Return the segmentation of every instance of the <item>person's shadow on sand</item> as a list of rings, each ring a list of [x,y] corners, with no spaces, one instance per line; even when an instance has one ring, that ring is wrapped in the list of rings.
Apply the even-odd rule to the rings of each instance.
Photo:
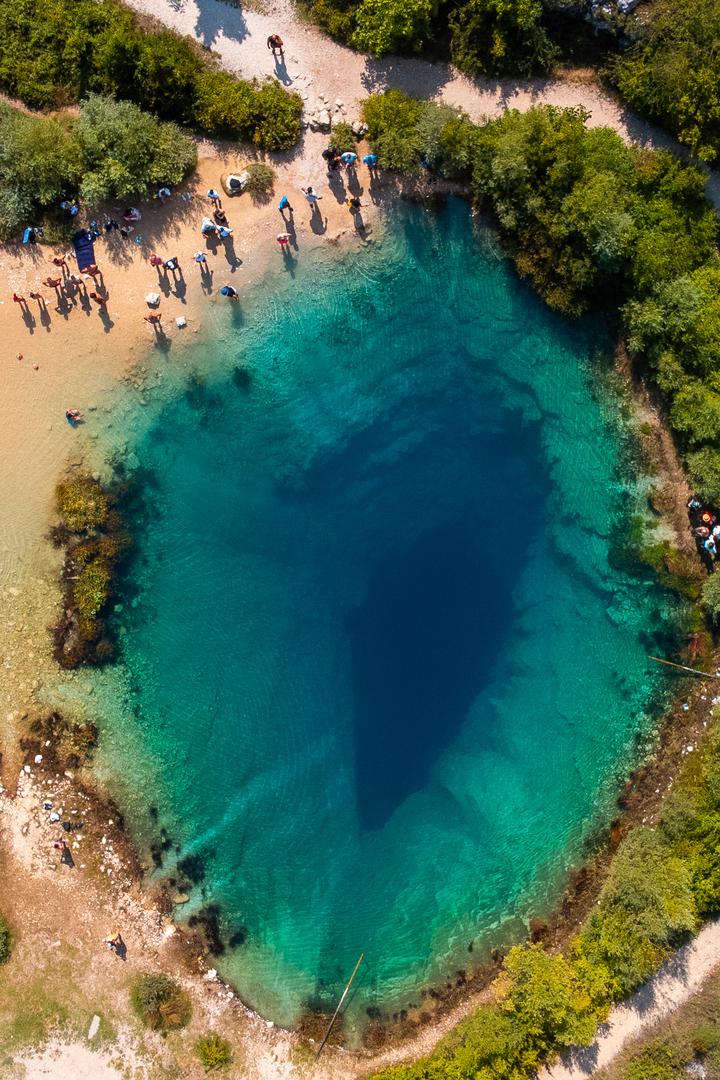
[[[275,75],[280,82],[285,86],[291,86],[293,81],[287,70],[284,57],[281,53],[280,56],[275,55]]]

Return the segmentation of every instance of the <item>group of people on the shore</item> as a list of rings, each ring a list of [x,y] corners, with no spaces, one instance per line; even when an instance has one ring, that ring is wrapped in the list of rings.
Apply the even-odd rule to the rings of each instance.
[[[714,572],[714,564],[720,556],[720,526],[717,513],[702,502],[695,494],[687,502],[688,513],[692,534],[695,540],[698,552],[709,573]]]
[[[79,303],[88,314],[94,302],[108,329],[113,325],[107,317],[109,294],[100,268],[95,262],[83,263],[78,253],[78,272],[72,271],[68,265],[69,254],[61,254],[51,257],[56,274],[50,274],[41,281],[44,288],[54,290],[57,311],[65,316]],[[218,240],[224,245],[232,269],[239,264],[233,253],[233,230],[223,206],[221,193],[212,187],[206,192],[211,208],[200,224],[200,234],[213,253]],[[365,229],[360,216],[362,205],[356,178],[358,154],[351,150],[342,151],[331,143],[322,152],[331,186],[335,175],[344,169],[348,177],[349,191],[344,203],[355,218],[358,231]],[[122,213],[122,224],[106,214],[102,227],[94,219],[85,231],[91,244],[100,239],[118,233],[127,240],[142,215],[133,207]],[[283,194],[277,206],[285,228],[275,236],[278,248],[286,259],[291,259],[290,248],[295,245],[294,210],[287,195]],[[180,284],[184,291],[184,278],[179,256],[166,257],[153,251],[147,259],[163,283],[172,275],[177,295],[181,295]],[[159,337],[164,338],[159,294],[146,298],[152,309],[143,317]],[[199,269],[205,290],[210,292],[213,272],[209,267],[206,251],[198,250],[191,257]],[[311,184],[299,189],[310,208],[311,224],[320,212],[319,203],[323,196]],[[36,288],[28,292],[28,299],[38,305],[40,318],[44,325],[50,324],[46,295]],[[11,297],[21,310],[28,328],[32,332],[35,322],[28,300],[22,292],[14,291]],[[378,157],[374,152],[369,152],[361,158],[373,178],[377,177]],[[84,422],[82,411],[68,407],[64,415],[70,426],[76,427]],[[239,300],[238,290],[227,280],[218,290],[220,295],[231,300]],[[173,197],[171,189],[163,185],[154,196],[162,206]],[[268,39],[268,47],[282,54],[282,40],[276,37]],[[24,230],[35,233],[32,239],[36,244],[40,229]],[[180,197],[186,204],[193,196],[183,193]],[[185,319],[181,316],[176,319],[178,326],[185,326]],[[133,238],[138,245],[143,243],[139,233]],[[77,214],[77,202],[73,200],[72,207]]]

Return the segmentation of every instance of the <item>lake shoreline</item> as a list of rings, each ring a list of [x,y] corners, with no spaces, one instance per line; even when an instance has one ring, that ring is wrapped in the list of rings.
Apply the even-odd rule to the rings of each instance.
[[[682,694],[662,723],[657,752],[646,766],[641,766],[629,781],[618,800],[626,804],[618,822],[614,822],[609,843],[582,868],[574,874],[569,888],[550,917],[533,927],[533,936],[554,948],[566,941],[594,902],[606,871],[610,854],[630,826],[652,818],[656,811],[662,789],[668,786],[683,756],[683,748],[690,737],[694,740],[702,734],[706,708],[699,700],[702,696],[699,687],[688,699]],[[486,967],[470,978],[458,975],[458,982],[441,993],[434,986],[425,991],[433,1002],[432,1015],[426,1020],[408,1025],[406,1020],[394,1025],[382,1045],[382,1052],[374,1056],[353,1055],[354,1067],[362,1070],[420,1054],[484,998],[488,984],[498,969],[495,963]],[[177,932],[178,954],[182,956],[182,969],[196,973],[202,960],[203,948],[196,935]],[[30,560],[36,580],[48,584],[48,574],[57,561],[46,551]],[[128,837],[124,837],[122,844],[128,843],[125,857],[131,870],[132,888],[138,883],[136,857]],[[169,915],[167,895],[160,895],[150,917],[154,922]],[[325,238],[332,243],[342,242],[342,235],[349,232],[346,217],[337,218],[337,233]],[[337,1069],[348,1064],[347,1055],[338,1051],[342,1064],[333,1060],[331,1076],[357,1075],[356,1071],[339,1073]],[[112,372],[115,377],[131,378],[119,355],[113,361]],[[28,709],[21,705],[12,724],[18,734],[27,718]],[[71,464],[76,470],[85,459],[85,454],[74,449],[69,451]],[[145,349],[147,345],[139,329],[132,334],[133,346]],[[90,468],[103,469],[86,440]],[[20,758],[15,748],[5,757],[4,772],[8,773],[8,762],[19,762]],[[174,237],[178,243],[189,243],[193,230],[189,225],[187,231]],[[31,530],[33,534],[46,511],[38,505]],[[676,487],[677,473],[670,470],[668,457],[661,463]],[[36,353],[41,371],[50,355],[44,349]],[[202,319],[202,307],[191,308],[190,322]],[[429,186],[417,193],[420,198],[436,194],[439,189]],[[673,511],[673,525],[679,537],[682,524],[678,521],[676,505]],[[99,345],[94,337],[87,345],[91,358]],[[618,370],[627,377],[627,363],[618,359]],[[44,489],[46,494],[60,471],[54,471]],[[690,702],[690,709],[682,710],[683,698]],[[389,199],[395,198],[395,187],[389,187]],[[266,1023],[256,1013],[252,1022]],[[217,161],[207,167],[217,173]],[[137,296],[127,302],[137,308]],[[262,273],[262,261],[255,263],[258,272]],[[143,267],[141,273],[146,280],[149,272]],[[216,977],[214,983],[219,987],[225,985]],[[64,451],[72,444],[65,438]],[[267,224],[273,220],[266,209]],[[646,410],[649,404],[645,397],[642,403]],[[242,1005],[243,1017],[250,1011]],[[269,245],[272,237],[264,229]],[[126,337],[122,352],[128,349]],[[343,216],[346,212],[343,207],[338,207]],[[95,384],[100,392],[100,379]],[[54,452],[56,462],[61,456]],[[421,1007],[419,1013],[428,1011]],[[11,333],[16,336],[14,325]]]

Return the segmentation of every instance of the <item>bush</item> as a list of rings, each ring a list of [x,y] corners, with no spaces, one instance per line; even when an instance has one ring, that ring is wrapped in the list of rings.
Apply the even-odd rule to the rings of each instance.
[[[635,828],[618,849],[600,895],[597,908],[589,918],[574,945],[575,954],[599,970],[605,970],[608,975],[608,994],[615,999],[629,994],[648,978],[672,946],[696,927],[697,917],[690,871],[683,861],[674,855],[658,834],[644,828]]]
[[[452,63],[471,76],[514,74],[529,75],[535,72],[548,71],[555,59],[557,51],[540,23],[542,12],[541,0],[470,0],[449,14],[451,37],[450,47]]]
[[[10,958],[12,950],[12,938],[10,928],[4,916],[0,915],[0,965],[6,963]]]
[[[715,160],[720,149],[720,89],[718,81],[717,41],[720,36],[720,0],[685,0],[681,5],[671,0],[663,0],[654,7],[645,38],[626,53],[614,59],[609,67],[609,74],[629,105],[665,126],[701,160],[709,162]]]
[[[288,94],[276,80],[268,80],[254,90],[251,115],[252,141],[260,148],[270,151],[278,151],[288,149],[297,142],[301,131],[302,101],[298,94]]]
[[[419,52],[432,37],[432,25],[433,5],[432,0],[362,0],[357,10],[351,43],[355,48],[377,55],[393,52]]]
[[[159,121],[130,102],[116,102],[111,98],[92,95],[82,104],[75,132],[83,156],[84,172],[80,192],[85,201],[96,202],[111,199],[127,199],[137,193],[163,184],[176,185],[196,166],[197,158],[196,145],[173,124]]]
[[[214,1071],[229,1066],[233,1059],[231,1045],[217,1033],[212,1033],[199,1038],[194,1045],[195,1052],[200,1062],[206,1071]]]
[[[248,164],[246,168],[247,174],[247,182],[246,187],[248,192],[256,199],[265,200],[272,194],[274,185],[275,173],[273,169],[267,164],[260,162],[253,162]]]
[[[396,90],[391,90],[381,94],[370,96],[363,104],[363,118],[368,127],[368,138],[384,167],[399,171],[412,171],[418,168],[422,148],[417,126],[422,110],[421,103]]]
[[[345,121],[340,121],[332,124],[331,138],[330,142],[333,147],[340,152],[354,151],[357,144],[357,139],[350,124]]]
[[[146,1026],[163,1033],[184,1027],[188,1023],[191,1016],[191,1006],[188,996],[172,978],[163,974],[149,973],[138,977],[131,988],[130,997],[132,1007],[136,1014]]]

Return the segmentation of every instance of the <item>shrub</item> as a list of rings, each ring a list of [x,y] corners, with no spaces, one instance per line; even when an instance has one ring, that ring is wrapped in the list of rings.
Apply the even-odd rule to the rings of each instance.
[[[164,1033],[170,1030],[182,1028],[188,1023],[191,1015],[191,1006],[188,996],[172,978],[163,974],[148,973],[138,977],[131,988],[130,997],[132,1007],[138,1017],[150,1028]]]
[[[697,918],[690,871],[683,861],[674,855],[658,834],[644,828],[635,828],[616,852],[610,872],[601,892],[597,908],[589,918],[574,946],[576,955],[609,973],[609,993],[614,997],[625,996],[645,981],[666,954],[670,946],[695,927]]]
[[[659,1039],[652,1042],[634,1054],[628,1064],[624,1074],[625,1080],[673,1080],[677,1076],[677,1072],[683,1063],[677,1051],[670,1042],[664,1039]]]
[[[81,197],[91,202],[114,198],[125,199],[152,186],[178,183],[196,166],[197,154],[194,143],[173,124],[159,121],[130,102],[116,102],[111,98],[92,95],[82,104],[76,128],[76,134],[84,158],[84,174],[81,187]]]
[[[630,106],[665,125],[702,161],[714,161],[720,149],[720,89],[718,85],[716,48],[720,30],[720,0],[686,0],[682,5],[669,0],[662,0],[653,11],[646,36],[625,54],[614,59],[609,66],[609,74]]]
[[[277,151],[289,149],[297,142],[301,132],[302,99],[296,94],[288,94],[276,80],[268,80],[254,90],[251,112],[251,139],[258,147],[270,151]]]
[[[341,152],[350,151],[354,151],[357,143],[357,139],[350,124],[345,121],[340,121],[332,124],[331,143],[334,148]]]
[[[248,164],[246,168],[247,174],[247,190],[255,199],[264,200],[268,198],[272,193],[274,184],[275,173],[271,166],[261,162],[253,162]]]
[[[700,450],[688,454],[687,459],[688,473],[691,485],[701,497],[711,502],[720,502],[720,451],[711,447],[706,447]]]
[[[12,937],[9,925],[4,917],[0,914],[0,964],[4,964],[9,960],[12,950]]]
[[[195,1052],[200,1062],[206,1071],[213,1071],[226,1067],[232,1063],[233,1057],[230,1044],[217,1033],[211,1033],[199,1038],[194,1045]]]
[[[421,103],[396,90],[391,90],[381,94],[370,96],[363,104],[363,117],[368,127],[368,137],[383,166],[398,171],[412,171],[418,168],[422,148],[417,126],[422,110]]]
[[[355,28],[350,42],[355,48],[377,55],[392,52],[419,52],[425,43],[432,38],[433,0],[361,0],[355,19]]]
[[[518,73],[524,75],[549,70],[558,52],[540,24],[542,13],[541,0],[469,0],[450,13],[449,21],[451,36],[450,50],[452,62],[463,71],[472,76]]]

